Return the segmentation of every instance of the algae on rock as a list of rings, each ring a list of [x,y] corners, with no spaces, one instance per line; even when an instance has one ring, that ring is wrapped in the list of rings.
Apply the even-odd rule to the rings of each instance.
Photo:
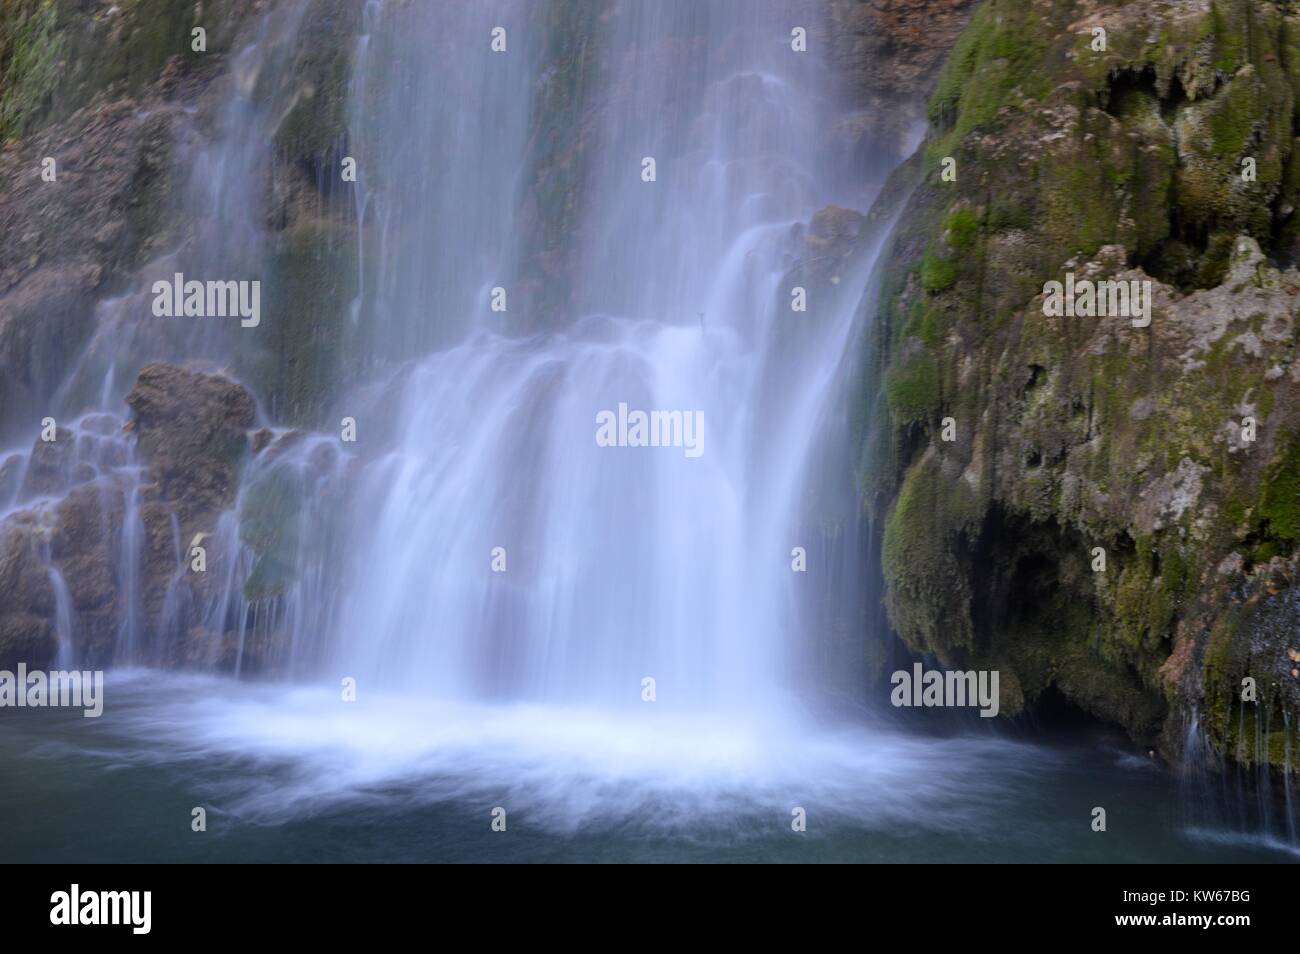
[[[894,188],[917,185],[884,266],[876,345],[893,432],[869,453],[868,506],[886,518],[882,553],[890,620],[909,647],[955,665],[996,667],[1027,703],[1050,688],[1176,758],[1187,723],[1198,714],[1211,744],[1233,758],[1236,735],[1221,716],[1248,675],[1285,685],[1252,710],[1278,733],[1300,713],[1283,639],[1262,640],[1258,614],[1238,611],[1241,601],[1280,599],[1295,577],[1300,496],[1300,376],[1295,259],[1296,16],[1263,0],[1093,5],[985,0],[954,48],[930,104],[931,132],[918,165],[897,172]],[[1155,303],[1151,328],[1135,329],[1123,318],[1048,318],[1042,307],[1043,283],[1069,272],[1081,278],[1150,281]],[[1106,28],[1107,49],[1092,49],[1092,26]],[[939,439],[945,417],[954,419],[955,440]]]

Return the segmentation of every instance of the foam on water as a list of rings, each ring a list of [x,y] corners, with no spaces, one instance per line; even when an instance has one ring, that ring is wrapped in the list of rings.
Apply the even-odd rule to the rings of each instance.
[[[231,763],[213,802],[220,810],[254,822],[282,821],[355,802],[426,805],[467,799],[526,813],[531,823],[555,831],[628,824],[647,830],[685,828],[762,815],[778,822],[798,805],[817,817],[881,827],[918,825],[930,830],[982,828],[999,802],[1056,758],[1046,749],[988,737],[922,738],[873,724],[837,729],[782,714],[769,719],[709,720],[662,715],[649,704],[639,716],[576,706],[524,704],[482,705],[434,700],[426,696],[362,694],[355,703],[343,703],[335,686],[238,685],[205,676],[158,677],[156,673],[133,671],[113,674],[106,691],[111,704],[111,730],[128,744],[102,747],[100,757],[119,763]]]

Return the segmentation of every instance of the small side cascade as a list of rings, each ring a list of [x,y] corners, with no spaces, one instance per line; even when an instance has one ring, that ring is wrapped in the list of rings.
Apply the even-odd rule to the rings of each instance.
[[[49,568],[49,579],[55,598],[55,633],[58,643],[58,651],[53,668],[60,670],[71,668],[74,664],[75,656],[74,614],[70,592],[62,572],[52,564]]]
[[[234,508],[222,516],[214,536],[213,549],[233,555],[221,568],[222,577],[202,615],[208,628],[218,632],[231,626],[235,634],[231,672],[241,678],[251,668],[284,676],[316,674],[341,589],[344,558],[339,540],[353,457],[341,450],[337,438],[288,430],[248,464]]]
[[[1194,836],[1250,842],[1300,853],[1294,793],[1294,765],[1292,759],[1294,720],[1285,705],[1280,709],[1283,726],[1282,732],[1271,732],[1272,707],[1261,701],[1260,717],[1248,716],[1246,707],[1255,705],[1243,701],[1232,719],[1241,727],[1230,759],[1215,750],[1195,709],[1185,731],[1179,778],[1185,830]],[[1272,744],[1279,752],[1269,751]]]
[[[140,539],[134,514],[141,472],[121,416],[94,411],[68,421],[51,419],[44,423],[29,448],[0,452],[0,535],[49,587],[47,596],[35,591],[15,595],[46,607],[38,614],[47,616],[57,647],[50,663],[63,667],[84,663],[88,636],[78,604],[97,610],[115,587],[124,597],[106,608],[112,618],[113,635],[108,639],[129,656],[134,652]],[[117,654],[100,633],[95,639],[98,648],[88,656],[99,665]]]

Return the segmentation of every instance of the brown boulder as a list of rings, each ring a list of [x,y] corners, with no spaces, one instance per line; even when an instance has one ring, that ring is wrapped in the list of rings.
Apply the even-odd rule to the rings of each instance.
[[[124,493],[123,482],[117,478],[108,478],[74,487],[55,507],[55,523],[52,542],[53,555],[58,561],[93,553],[103,553],[103,559],[108,560],[109,542],[112,531],[121,526]]]
[[[221,375],[163,363],[145,365],[126,401],[134,413],[133,425],[141,455],[147,463],[158,499],[169,504],[178,515],[185,540],[197,531],[210,531],[214,516],[234,503],[238,468],[249,447],[248,431],[255,422],[255,403],[245,387]]]
[[[116,594],[116,586],[109,563],[98,553],[77,554],[63,562],[61,568],[74,608],[79,611],[89,610],[112,604]]]

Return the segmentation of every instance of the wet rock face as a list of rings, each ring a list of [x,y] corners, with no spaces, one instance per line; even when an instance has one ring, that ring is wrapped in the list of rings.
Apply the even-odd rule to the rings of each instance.
[[[340,373],[340,331],[352,294],[345,285],[355,269],[355,210],[336,196],[344,144],[348,70],[363,7],[348,0],[243,0],[197,7],[191,2],[99,4],[91,17],[83,0],[14,0],[0,22],[0,243],[0,447],[29,439],[59,393],[64,414],[98,402],[104,336],[141,333],[136,316],[150,317],[147,290],[156,278],[172,278],[201,230],[189,189],[197,152],[222,134],[233,83],[259,82],[255,96],[273,118],[265,132],[273,154],[249,189],[264,196],[266,242],[262,333],[239,342],[234,373],[254,384],[275,419],[293,421],[318,415]],[[0,589],[0,622],[10,643],[34,665],[57,640],[51,572],[63,580],[82,664],[112,664],[127,618],[135,620],[138,659],[163,664],[222,664],[233,652],[218,610],[208,622],[224,631],[206,634],[197,617],[242,546],[221,520],[233,508],[255,411],[250,392],[220,374],[154,363],[143,368],[128,399],[129,423],[113,412],[58,420],[56,439],[0,458],[0,508],[16,508],[0,524],[0,561],[16,587]],[[260,40],[261,14],[303,16],[284,67],[241,74],[233,53]],[[159,329],[139,354],[189,354],[179,323]],[[211,573],[188,572],[186,555],[197,534],[223,535],[209,541]],[[35,40],[50,67],[15,76],[11,63],[31,64]],[[111,379],[128,385],[141,357],[117,362]],[[206,28],[207,51],[191,49],[191,28]]]
[[[55,604],[41,550],[45,539],[42,529],[34,519],[21,520],[6,522],[0,542],[0,584],[8,595],[5,605],[11,610],[45,613],[51,612]]]
[[[50,621],[54,607],[54,595],[41,551],[43,537],[39,529],[29,521],[13,521],[0,528],[0,593],[6,594],[0,600],[0,668],[11,669],[19,661],[42,666],[54,657],[58,645]]]
[[[252,397],[244,387],[219,374],[161,363],[145,366],[127,399],[134,416],[125,426],[145,467],[144,476],[135,478],[120,422],[98,414],[80,419],[73,430],[58,427],[54,441],[37,440],[22,467],[26,478],[17,499],[21,507],[0,523],[0,659],[46,666],[58,651],[58,613],[70,616],[72,632],[66,633],[82,665],[105,666],[115,661],[125,620],[133,620],[137,651],[160,663],[177,662],[176,654],[191,653],[182,639],[163,639],[163,627],[186,637],[198,627],[198,609],[212,597],[218,573],[187,573],[189,543],[200,532],[211,536],[223,513],[232,509],[256,414]],[[214,653],[223,645],[220,638],[198,641]],[[65,604],[60,606],[54,580],[62,580]],[[234,558],[227,552],[212,560]]]
[[[223,117],[234,81],[249,82],[258,77],[237,75],[233,52],[256,42],[260,13],[294,12],[287,0],[241,0],[198,7],[182,0],[96,5],[93,17],[82,0],[13,0],[0,28],[0,168],[0,303],[0,446],[29,433],[86,348],[95,348],[106,324],[96,308],[147,287],[154,280],[184,269],[176,256],[194,242],[205,217],[193,215],[192,176],[198,151],[223,133]],[[341,333],[356,256],[352,234],[357,216],[348,199],[339,197],[337,168],[346,138],[342,116],[347,73],[362,6],[345,0],[305,0],[301,30],[283,71],[262,71],[256,97],[277,119],[264,133],[274,144],[274,155],[248,189],[264,198],[268,241],[263,306],[276,319],[235,352],[240,376],[250,381],[280,420],[311,420],[331,397],[319,383],[339,378]],[[24,26],[34,17],[40,21],[51,69],[17,77],[8,72],[33,62]],[[190,32],[198,24],[207,31],[207,51],[193,51]],[[146,317],[149,303],[141,299],[122,306]],[[150,356],[188,354],[179,347],[150,352]],[[76,397],[88,401],[95,395],[81,382]]]
[[[73,487],[54,505],[50,544],[51,557],[67,586],[75,620],[75,643],[77,652],[88,665],[109,665],[115,653],[120,619],[124,606],[122,591],[121,543],[128,495],[132,490],[125,479],[105,477]]]
[[[12,671],[22,662],[32,669],[45,669],[57,655],[57,641],[49,620],[31,613],[19,612],[0,615],[0,668]]]
[[[1248,0],[1214,4],[1026,4],[986,0],[958,41],[930,101],[931,134],[919,157],[894,180],[898,191],[917,183],[884,274],[878,346],[884,358],[881,413],[890,419],[867,482],[876,512],[885,518],[884,559],[891,621],[908,644],[953,664],[999,669],[1028,705],[1049,687],[1175,757],[1193,714],[1216,748],[1240,759],[1228,710],[1237,711],[1243,677],[1270,687],[1250,716],[1276,728],[1295,715],[1292,676],[1277,639],[1259,639],[1262,616],[1246,609],[1295,584],[1300,526],[1300,377],[1293,352],[1300,321],[1300,273],[1290,269],[1294,196],[1295,91],[1285,70],[1297,21],[1276,5]],[[1137,282],[1150,291],[1150,324],[1138,327],[1128,314],[1049,315],[1047,283],[1067,276],[1081,280]],[[1106,49],[1092,49],[1094,26],[1106,28]]]
[[[213,551],[211,572],[190,572],[191,544],[200,538],[210,550],[221,516],[235,505],[242,468],[249,455],[256,410],[251,393],[240,384],[220,374],[158,362],[143,368],[126,400],[134,415],[128,425],[137,440],[137,452],[147,467],[145,482],[139,489],[140,567],[139,610],[144,639],[152,645],[154,658],[164,664],[213,663],[225,644],[223,634],[205,632],[199,615],[222,584],[217,561],[234,559],[234,553]]]
[[[969,18],[975,0],[833,0],[827,7],[832,28],[829,35],[833,55],[839,67],[853,75],[860,91],[896,96],[901,99],[923,99]]]
[[[174,198],[184,171],[176,165],[175,144],[194,123],[185,109],[216,72],[217,57],[164,67],[173,54],[149,37],[167,19],[172,30],[193,17],[188,4],[121,4],[93,18],[72,2],[45,3],[17,0],[6,24],[12,27],[35,10],[49,11],[54,68],[43,93],[16,101],[24,77],[8,75],[6,87],[0,89],[0,114],[20,109],[22,124],[0,123],[0,219],[0,405],[7,411],[0,420],[0,443],[31,430],[33,418],[60,384],[95,327],[95,303],[120,291],[149,257],[172,243]],[[137,69],[153,61],[155,73],[129,80],[116,72],[125,64]],[[4,29],[0,29],[0,62],[4,57]]]
[[[98,265],[84,263],[70,266],[53,266],[37,270],[0,297],[0,405],[6,408],[5,422],[0,425],[0,439],[26,419],[26,430],[40,418],[41,399],[56,387],[79,348],[89,334],[94,305],[94,295],[103,271]]]
[[[975,7],[975,0],[830,0],[825,9],[822,40],[830,51],[830,61],[846,100],[858,106],[839,120],[833,132],[839,147],[857,155],[859,169],[883,143],[894,150],[882,158],[890,165],[903,157],[925,115],[925,104],[938,72]]]
[[[6,87],[0,91],[0,139],[33,134],[99,99],[126,99],[138,96],[163,73],[175,80],[179,74],[203,68],[212,59],[230,50],[248,17],[276,0],[228,0],[219,4],[196,5],[192,0],[151,0],[147,2],[107,3],[96,0],[9,0],[0,29],[0,73],[6,76]],[[193,50],[191,30],[201,25],[206,32],[206,50]]]
[[[255,405],[250,393],[241,385],[222,376],[161,363],[145,365],[126,400],[134,415],[133,424],[139,451],[149,468],[149,476],[156,486],[148,496],[166,504],[180,517],[183,529],[189,529],[234,503],[238,467],[249,447],[248,431],[255,421]]]

